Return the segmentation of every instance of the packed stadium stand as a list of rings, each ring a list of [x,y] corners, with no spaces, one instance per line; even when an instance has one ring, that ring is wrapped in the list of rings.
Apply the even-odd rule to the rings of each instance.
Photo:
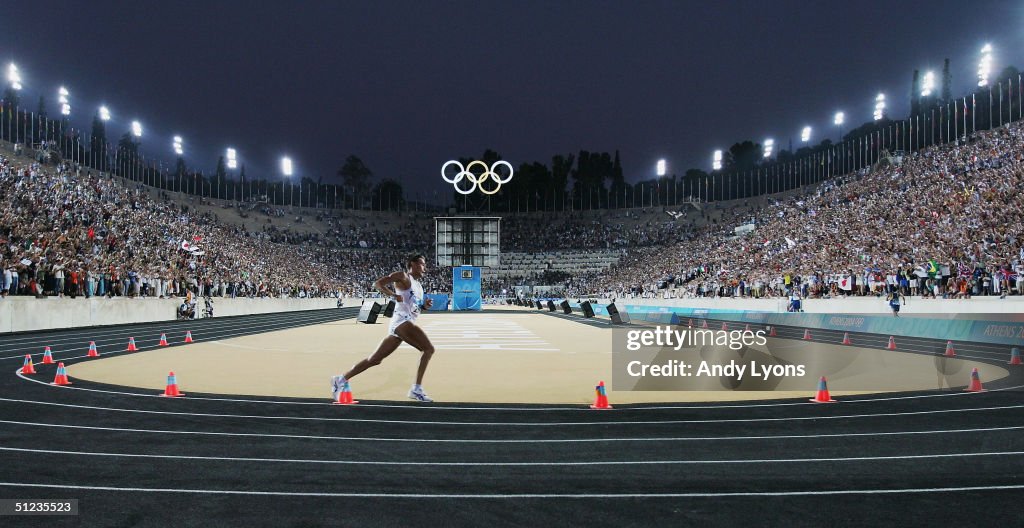
[[[1022,132],[1020,124],[1012,124],[891,160],[793,192],[730,202],[655,208],[504,214],[501,227],[502,265],[485,273],[485,291],[493,295],[522,286],[547,286],[551,292],[573,296],[600,294],[615,297],[783,296],[795,290],[807,297],[878,294],[897,288],[912,296],[1021,295],[1022,259]],[[196,295],[321,297],[366,295],[375,278],[399,268],[408,253],[423,253],[433,260],[434,213],[417,211],[395,212],[283,208],[256,201],[217,201],[159,190],[70,163],[42,164],[30,157],[0,157],[1,231],[4,294],[88,296],[172,296],[191,291]],[[442,269],[430,268],[424,285],[428,291],[449,291],[451,278]]]

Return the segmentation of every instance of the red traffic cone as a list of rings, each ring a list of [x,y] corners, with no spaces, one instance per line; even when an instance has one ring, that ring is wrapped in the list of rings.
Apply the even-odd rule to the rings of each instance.
[[[724,331],[728,331],[728,326],[726,322],[723,322],[722,325],[721,330]]]
[[[129,340],[128,346],[126,351],[131,352],[139,350],[136,346],[135,342],[133,337],[130,337]]]
[[[357,404],[360,402],[358,400],[354,400],[353,394],[352,394],[349,383],[346,381],[343,387],[341,392],[339,393],[337,401],[333,402],[334,404],[339,405],[350,405]]]
[[[953,341],[949,340],[947,342],[945,353],[944,355],[947,357],[955,357],[956,355],[953,345]]]
[[[63,362],[58,363],[57,372],[54,381],[50,384],[57,385],[73,385],[68,379],[65,366],[64,366]]]
[[[1013,347],[1011,350],[1011,359],[1009,364],[1014,365],[1021,365],[1022,363],[1020,352],[1018,347]]]
[[[703,329],[707,329],[709,328],[706,320],[703,320],[702,323],[701,328]]]
[[[169,397],[180,397],[185,395],[180,393],[176,382],[176,377],[174,372],[170,372],[168,376],[166,389],[164,393],[160,394],[160,396]]]
[[[770,337],[777,337],[776,329],[774,326],[770,326],[769,329],[770,329],[769,336]]]
[[[852,345],[852,340],[851,340],[848,332],[844,332],[844,337],[842,343],[844,345]]]
[[[819,380],[817,393],[815,398],[808,400],[816,403],[832,403],[837,401],[832,399],[827,388],[827,383],[826,379],[823,375]]]
[[[612,406],[608,403],[604,381],[600,381],[598,385],[595,387],[596,395],[595,403],[589,407],[592,409],[605,410],[612,410]]]
[[[52,357],[51,348],[47,345],[44,350],[44,354],[42,364],[53,364],[54,362]]]
[[[99,357],[100,355],[94,341],[90,341],[89,350],[87,356],[88,357]]]
[[[193,341],[193,339],[190,331],[187,331],[185,338],[184,343],[192,343]]]
[[[27,354],[24,361],[23,367],[21,370],[21,374],[37,374],[32,363],[31,356]]]
[[[168,346],[169,344],[167,341],[166,334],[162,332],[160,339],[159,346]]]
[[[889,350],[896,350],[896,345],[893,336],[890,336],[887,347],[885,347]]]
[[[691,317],[688,322],[688,328],[693,328],[693,320]]]
[[[968,386],[964,391],[973,392],[980,392],[984,390],[981,383],[978,370],[975,366],[972,371],[970,384]]]
[[[809,329],[805,329],[805,334],[804,332],[803,340],[812,340],[812,337],[810,333]]]

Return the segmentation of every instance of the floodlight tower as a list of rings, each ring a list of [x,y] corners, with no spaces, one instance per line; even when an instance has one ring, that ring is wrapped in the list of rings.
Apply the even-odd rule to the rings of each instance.
[[[294,206],[294,187],[291,182],[291,179],[293,175],[293,165],[292,161],[290,157],[285,156],[281,158],[281,169],[282,173],[289,181],[290,194],[292,195],[290,202],[292,207]]]

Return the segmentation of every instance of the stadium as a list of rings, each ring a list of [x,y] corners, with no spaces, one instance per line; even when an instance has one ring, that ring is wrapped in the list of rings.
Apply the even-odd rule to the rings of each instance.
[[[539,162],[457,145],[414,176],[375,174],[354,154],[334,174],[318,175],[296,157],[217,145],[212,173],[179,133],[116,115],[114,101],[76,99],[71,83],[102,85],[101,77],[68,80],[65,86],[31,86],[46,65],[10,61],[0,108],[0,454],[0,513],[14,524],[235,526],[552,525],[616,524],[637,525],[1020,523],[1015,508],[1024,485],[1024,360],[1024,113],[1022,75],[994,42],[972,51],[969,87],[954,90],[949,58],[941,72],[913,70],[908,112],[896,114],[895,95],[860,89],[873,112],[830,114],[839,138],[812,143],[812,127],[802,127],[797,149],[780,139],[742,140],[712,151],[710,169],[678,170],[663,158],[637,176],[620,152],[580,150]],[[173,140],[154,149],[148,135]]]

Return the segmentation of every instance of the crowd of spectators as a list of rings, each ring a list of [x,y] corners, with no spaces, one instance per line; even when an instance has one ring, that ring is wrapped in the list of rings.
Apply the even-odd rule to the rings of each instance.
[[[908,295],[963,297],[974,295],[1018,295],[1024,293],[1024,203],[1019,194],[1024,182],[1024,131],[1019,123],[905,156],[901,163],[879,163],[870,171],[829,181],[806,193],[777,200],[753,213],[754,231],[738,236],[733,229],[751,219],[737,215],[732,223],[707,224],[688,233],[682,243],[631,249],[618,265],[604,273],[574,278],[564,284],[569,295],[602,292],[615,296],[778,296],[797,291],[806,296],[877,295],[898,289]]]
[[[552,284],[564,295],[657,296],[782,296],[796,291],[806,296],[868,295],[900,290],[907,295],[955,297],[1021,294],[1024,287],[1024,202],[1018,194],[1024,183],[1024,128],[1018,123],[908,155],[898,163],[880,163],[863,173],[843,176],[796,193],[755,204],[705,204],[702,209],[683,207],[669,215],[626,211],[537,213],[504,216],[501,226],[501,251],[550,252],[567,249],[616,250],[620,262],[603,272],[578,274],[546,272],[533,280]],[[65,162],[57,166],[0,157],[0,290],[5,294],[84,296],[171,297],[190,291],[197,295],[322,297],[366,295],[375,279],[402,267],[409,253],[422,253],[434,264],[434,222],[431,215],[358,216],[336,211],[317,215],[315,221],[298,216],[292,228],[270,221],[287,215],[282,209],[248,206],[238,210],[242,223],[221,222],[216,212],[202,212],[163,194],[154,198],[142,187]],[[428,292],[451,291],[451,274],[432,264],[423,283]],[[514,289],[517,283],[501,282],[484,286],[491,291]],[[753,229],[737,236],[735,227],[753,224]]]

